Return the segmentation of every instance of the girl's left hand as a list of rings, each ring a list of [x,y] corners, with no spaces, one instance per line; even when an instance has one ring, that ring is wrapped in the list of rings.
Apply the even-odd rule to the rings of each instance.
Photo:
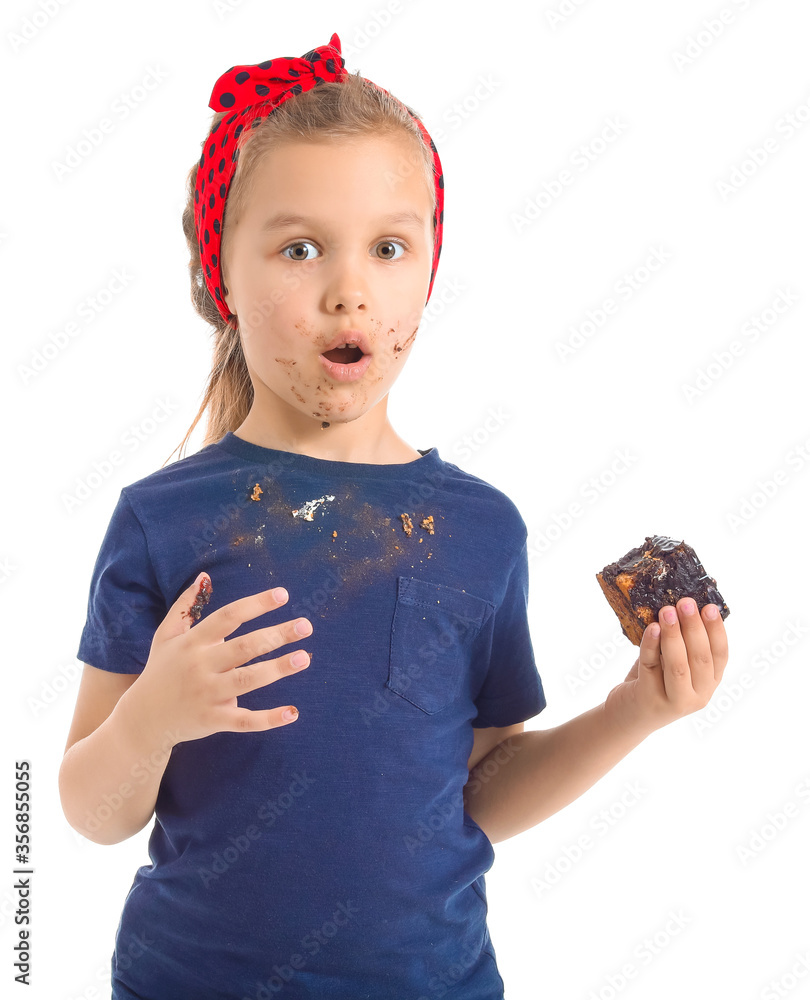
[[[705,605],[698,614],[694,599],[683,597],[674,606],[664,606],[659,613],[660,635],[654,636],[655,626],[650,624],[644,631],[638,657],[624,682],[610,691],[605,703],[606,710],[617,715],[622,724],[639,727],[650,732],[705,707],[719,684],[728,660],[728,647],[724,623],[719,614],[713,620],[708,617],[707,610],[717,605]],[[674,622],[667,622],[667,611],[676,611]]]

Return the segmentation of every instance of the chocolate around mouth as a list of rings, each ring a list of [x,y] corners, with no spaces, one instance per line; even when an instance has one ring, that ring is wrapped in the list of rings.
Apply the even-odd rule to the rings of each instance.
[[[323,356],[334,363],[345,364],[353,364],[360,360],[364,355],[361,349],[356,346],[341,348],[335,348],[323,353]]]

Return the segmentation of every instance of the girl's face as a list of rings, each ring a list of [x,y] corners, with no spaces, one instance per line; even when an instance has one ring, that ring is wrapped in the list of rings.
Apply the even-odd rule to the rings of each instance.
[[[288,142],[277,148],[257,167],[242,217],[233,221],[223,268],[228,308],[237,315],[244,353],[254,387],[254,406],[267,415],[299,422],[348,422],[366,413],[387,396],[412,347],[427,295],[433,254],[432,201],[418,155],[406,138],[367,137],[340,141]],[[321,358],[324,351],[337,361],[353,361],[360,351],[330,352],[330,347],[362,338],[363,351],[370,355],[345,380]]]

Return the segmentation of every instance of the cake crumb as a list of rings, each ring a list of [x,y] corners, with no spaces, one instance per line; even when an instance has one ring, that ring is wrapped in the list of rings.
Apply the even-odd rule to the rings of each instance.
[[[335,529],[332,534],[332,538],[335,539],[337,536],[337,532]]]
[[[400,516],[403,522],[403,529],[408,536],[412,535],[413,525],[410,516],[406,513],[402,513]]]
[[[301,517],[311,522],[314,517],[314,512],[318,505],[328,501],[335,501],[335,495],[326,495],[318,499],[308,501],[302,505],[302,507],[291,512],[294,517]]]
[[[256,483],[253,489],[253,492],[250,498],[253,501],[259,501],[261,495],[263,491],[258,483]]]
[[[424,517],[420,523],[421,527],[426,529],[432,536],[434,533],[434,520],[432,515],[427,515],[429,516]]]

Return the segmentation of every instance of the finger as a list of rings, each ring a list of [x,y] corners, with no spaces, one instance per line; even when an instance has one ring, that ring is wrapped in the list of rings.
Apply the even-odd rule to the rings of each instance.
[[[645,628],[640,646],[638,662],[638,682],[647,690],[653,691],[661,697],[665,697],[664,679],[660,656],[660,626],[656,623],[652,623]]]
[[[297,720],[299,714],[296,706],[283,706],[267,710],[252,710],[241,708],[235,708],[226,717],[227,727],[220,731],[237,732],[262,732],[274,728],[291,724]],[[290,712],[295,714],[290,718],[284,718],[284,712]]]
[[[625,678],[625,682],[638,679],[638,673],[639,659],[638,656],[630,670]]]
[[[208,652],[208,661],[216,671],[227,672],[256,658],[276,650],[291,643],[297,643],[312,634],[313,628],[312,623],[306,618],[298,618],[260,629],[223,641]]]
[[[216,681],[217,689],[223,701],[229,700],[236,696],[264,687],[278,680],[308,668],[311,658],[307,651],[298,649],[271,660],[264,660],[222,672]],[[225,645],[229,645],[237,640],[231,640]]]
[[[182,591],[168,611],[165,617],[156,630],[155,637],[164,640],[186,633],[200,617],[203,608],[209,601],[212,591],[211,579],[207,573],[201,572],[196,578],[191,585]]]
[[[708,604],[700,611],[707,633],[713,658],[713,670],[715,682],[719,683],[723,676],[724,670],[728,661],[728,646],[726,630],[718,606],[713,604]],[[718,610],[715,618],[708,617],[711,609]]]
[[[708,699],[714,690],[715,686],[712,652],[709,638],[695,601],[688,597],[683,597],[677,603],[681,634],[685,645],[693,690],[700,696]]]
[[[246,622],[261,615],[275,610],[284,605],[289,599],[289,594],[284,588],[276,587],[247,596],[229,603],[206,616],[194,629],[195,639],[201,643],[213,645],[222,641]]]
[[[686,649],[678,621],[678,614],[675,607],[668,605],[659,610],[658,618],[661,629],[661,655],[664,685],[667,698],[676,705],[682,706],[694,698],[690,668]]]

